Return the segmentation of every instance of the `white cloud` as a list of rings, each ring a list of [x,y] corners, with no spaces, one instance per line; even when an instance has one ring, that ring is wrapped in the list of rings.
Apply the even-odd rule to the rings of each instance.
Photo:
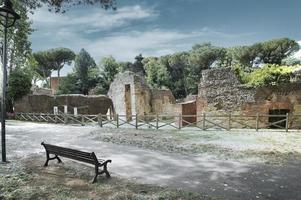
[[[86,46],[89,51],[93,55],[97,58],[111,55],[119,60],[133,60],[136,55],[140,53],[146,56],[158,56],[172,53],[176,51],[184,50],[191,47],[191,44],[186,41],[192,39],[199,37],[204,33],[202,31],[198,32],[185,33],[181,32],[156,29],[155,30],[137,31],[124,32],[101,38],[93,42]]]
[[[67,27],[74,30],[79,30],[79,29],[89,32],[87,33],[97,31],[106,30],[126,25],[133,21],[141,20],[146,19],[155,18],[158,14],[154,12],[154,10],[150,8],[144,8],[139,5],[132,6],[122,7],[115,11],[107,11],[102,9],[98,9],[94,8],[83,14],[79,10],[62,14],[51,13],[47,9],[43,8],[36,11],[30,18],[34,22],[34,26],[38,28],[41,27],[45,28],[46,27],[49,29],[53,27],[59,28],[63,27]]]

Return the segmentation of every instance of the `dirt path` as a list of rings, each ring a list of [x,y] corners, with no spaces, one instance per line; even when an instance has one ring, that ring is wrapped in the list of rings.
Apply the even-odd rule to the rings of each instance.
[[[9,121],[7,124],[8,154],[8,158],[23,157],[30,155],[32,153],[44,153],[44,150],[40,144],[42,141],[89,151],[94,151],[98,154],[114,160],[110,168],[113,174],[136,180],[140,182],[187,189],[207,194],[214,197],[220,197],[228,199],[301,199],[301,184],[300,180],[301,176],[301,159],[287,163],[283,166],[272,166],[260,164],[251,164],[228,160],[215,159],[214,157],[198,155],[189,156],[146,150],[134,147],[125,146],[102,142],[92,139],[91,131],[99,130],[99,127],[92,127],[71,126],[48,124],[39,124],[24,122]]]

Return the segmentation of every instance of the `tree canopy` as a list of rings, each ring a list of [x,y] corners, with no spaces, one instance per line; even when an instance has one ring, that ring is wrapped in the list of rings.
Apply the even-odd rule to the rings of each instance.
[[[47,51],[46,52],[46,57],[47,61],[51,66],[52,69],[57,71],[58,81],[60,78],[60,71],[67,63],[67,65],[71,65],[72,61],[74,60],[76,55],[75,54],[73,51],[67,48],[54,48],[56,49],[51,49]]]
[[[53,70],[53,66],[52,65],[47,58],[47,56],[46,52],[40,51],[39,52],[33,53],[33,59],[31,63],[31,68],[38,74],[39,74],[42,79],[42,80],[47,82],[47,78],[50,77]]]
[[[30,93],[31,86],[32,86],[31,82],[32,78],[31,74],[29,73],[25,70],[17,69],[10,74],[8,82],[9,82],[8,92],[8,96],[10,100],[14,101],[19,99],[23,97],[25,95]]]
[[[23,5],[31,9],[35,9],[44,5],[48,6],[49,11],[60,12],[64,12],[69,8],[73,6],[82,5],[101,5],[99,6],[105,9],[110,9],[108,8],[116,9],[116,0],[19,0]]]
[[[299,45],[293,40],[283,38],[269,41],[261,42],[248,46],[239,46],[226,48],[215,46],[209,43],[200,44],[193,46],[191,50],[158,57],[144,57],[139,53],[134,62],[118,62],[112,57],[103,58],[97,67],[93,59],[86,50],[82,49],[76,57],[73,73],[69,74],[66,79],[61,82],[59,93],[106,94],[112,81],[117,73],[127,71],[132,71],[144,76],[149,85],[153,88],[169,88],[177,99],[184,98],[190,94],[197,94],[198,90],[198,85],[201,78],[202,70],[218,67],[232,67],[240,77],[243,83],[253,87],[265,85],[289,82],[296,79],[295,75],[285,69],[286,66],[279,66],[279,63],[290,62],[295,65],[299,63],[290,57],[295,52],[299,49]],[[53,65],[43,59],[43,52],[39,52],[34,54],[38,64],[37,68],[42,77],[50,73],[48,69],[53,70]]]
[[[32,68],[41,76],[43,80],[47,82],[47,78],[50,77],[53,71],[57,71],[58,73],[58,80],[60,77],[60,71],[64,66],[65,64],[70,65],[71,63],[75,58],[75,53],[69,49],[67,48],[54,48],[56,49],[51,49],[44,51],[40,51],[32,54],[35,61],[31,61]]]
[[[81,49],[81,50],[77,56],[76,55],[75,63],[75,67],[74,65],[76,75],[78,80],[78,84],[80,88],[80,92],[83,94],[87,95],[89,91],[89,89],[93,87],[89,84],[94,80],[88,79],[90,78],[89,75],[90,74],[93,72],[93,68],[96,68],[96,64],[94,60],[90,55],[85,49]]]

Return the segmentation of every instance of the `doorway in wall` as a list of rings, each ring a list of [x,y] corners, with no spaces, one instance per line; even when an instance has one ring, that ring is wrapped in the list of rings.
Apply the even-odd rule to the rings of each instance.
[[[126,119],[127,121],[131,121],[132,119],[132,110],[131,105],[132,107],[131,98],[131,88],[130,84],[126,84],[125,87],[125,92],[124,96],[125,102],[125,107]]]
[[[288,109],[273,109],[269,110],[269,122],[271,125],[270,124],[269,128],[274,129],[279,129],[283,128],[283,130],[286,126],[286,120],[285,122],[286,117],[286,114],[290,112],[290,110]],[[283,116],[278,116],[281,115]],[[273,116],[274,115],[276,116]],[[272,123],[274,124],[271,124]]]

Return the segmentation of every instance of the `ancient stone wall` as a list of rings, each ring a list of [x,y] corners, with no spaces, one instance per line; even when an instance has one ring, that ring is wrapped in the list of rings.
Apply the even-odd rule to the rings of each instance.
[[[151,102],[152,108],[152,112],[156,114],[173,114],[175,113],[174,109],[174,105],[176,101],[175,98],[172,93],[169,89],[154,89],[150,92],[152,93],[152,98]]]
[[[151,111],[151,91],[146,82],[143,78],[136,74],[132,72],[126,71],[128,72],[121,73],[116,76],[114,80],[111,84],[109,89],[108,96],[112,99],[114,107],[115,113],[122,115],[128,115],[130,112],[132,116],[136,114],[140,115],[149,114]],[[127,95],[126,91],[130,91],[130,95]]]
[[[50,95],[27,95],[22,98],[14,103],[14,111],[17,112],[36,113],[51,113],[53,112],[54,102],[54,97]]]
[[[201,81],[199,85],[199,92],[198,97],[201,101],[205,101],[212,106],[218,110],[230,111],[237,110],[239,106],[240,106],[246,102],[255,102],[254,96],[255,90],[241,85],[237,77],[234,73],[230,68],[217,68],[219,69],[204,70],[202,73],[202,77]]]
[[[197,100],[197,112],[199,116],[203,113],[218,114],[229,114],[256,115],[257,113],[260,115],[268,115],[270,110],[277,109],[288,109],[291,114],[300,114],[301,96],[301,84],[299,83],[290,84],[274,87],[249,88],[240,84],[240,83],[234,72],[229,68],[221,68],[219,69],[204,70],[202,73],[202,78],[199,87],[199,92]],[[263,125],[268,123],[268,117],[264,118],[260,118],[260,123]],[[295,120],[294,124],[300,123]],[[291,126],[293,126],[293,122],[291,122]],[[301,118],[299,118],[301,123]]]
[[[101,113],[102,114],[106,114],[111,107],[112,109],[112,101],[108,97],[101,95],[94,96],[74,95],[61,95],[57,96],[43,95],[29,95],[24,97],[20,100],[16,102],[15,101],[14,110],[16,112],[39,113],[53,113],[53,107],[58,105],[60,112],[64,112],[63,106],[66,105],[68,106],[68,113],[73,113],[73,108],[76,107],[78,108],[78,114],[90,114],[92,115]]]

